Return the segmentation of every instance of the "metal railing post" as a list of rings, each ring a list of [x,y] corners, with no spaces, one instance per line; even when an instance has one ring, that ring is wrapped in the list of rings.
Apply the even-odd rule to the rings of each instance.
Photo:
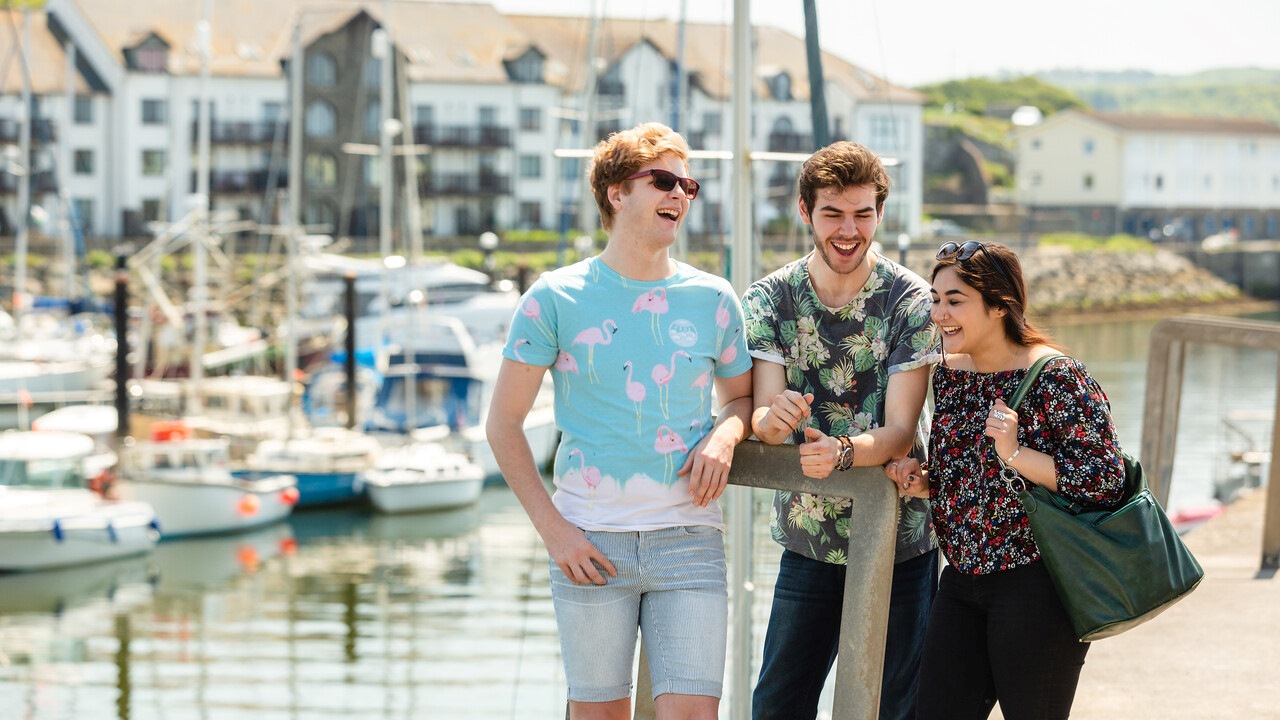
[[[817,480],[802,475],[796,446],[772,446],[750,440],[737,446],[729,483],[743,487],[775,489],[852,498],[852,526],[861,529],[854,542],[850,542],[833,709],[833,720],[875,720],[878,714],[899,506],[898,494],[879,466],[854,469]],[[655,718],[643,643],[636,696],[635,720]],[[728,669],[730,673],[751,673],[752,648],[737,648]],[[731,703],[749,703],[751,698],[734,696],[730,697]]]
[[[1189,315],[1162,320],[1153,328],[1150,343],[1142,440],[1140,456],[1154,495],[1161,504],[1167,507],[1176,441],[1186,345],[1192,343],[1261,349],[1280,354],[1280,324],[1215,317]],[[1261,566],[1264,570],[1280,570],[1280,465],[1273,461],[1270,465],[1263,530]],[[1271,447],[1273,459],[1280,446],[1280,386],[1278,384]]]

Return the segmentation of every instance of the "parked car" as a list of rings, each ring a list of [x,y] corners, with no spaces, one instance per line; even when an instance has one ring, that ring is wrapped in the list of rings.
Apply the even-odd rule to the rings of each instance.
[[[932,238],[943,238],[947,237],[964,238],[968,237],[972,234],[970,230],[949,219],[935,219],[928,222],[925,227],[925,236]]]

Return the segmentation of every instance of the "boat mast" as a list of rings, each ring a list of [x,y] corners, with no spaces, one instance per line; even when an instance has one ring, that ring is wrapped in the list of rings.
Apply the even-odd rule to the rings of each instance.
[[[22,83],[20,106],[18,113],[20,128],[19,147],[18,200],[15,244],[16,266],[12,305],[12,315],[16,326],[26,304],[25,295],[27,280],[28,228],[32,169],[31,156],[31,132],[34,119],[32,111],[32,93],[28,55],[31,39],[30,9],[23,7],[22,37],[18,40]]]
[[[202,409],[199,388],[203,378],[203,360],[206,345],[208,289],[207,274],[207,243],[210,237],[210,200],[209,195],[210,127],[208,87],[210,73],[212,0],[202,0],[202,18],[197,26],[197,49],[201,58],[198,103],[196,193],[194,210],[196,214],[195,235],[193,244],[195,281],[193,291],[194,336],[189,364],[190,381],[188,395],[188,414],[199,417]]]
[[[579,134],[580,142],[585,150],[591,151],[597,143],[596,128],[597,54],[597,39],[600,11],[596,0],[592,0],[587,46],[586,69],[583,91],[583,106],[581,116]],[[594,198],[588,178],[582,177],[582,190],[579,206],[579,222],[583,236],[591,240],[589,247],[583,240],[583,247],[594,248],[594,235],[597,219],[597,213],[594,207]],[[583,158],[582,170],[585,170],[590,158]]]
[[[297,363],[297,353],[295,328],[297,313],[296,247],[300,230],[300,195],[302,179],[302,158],[303,124],[302,104],[303,52],[301,37],[302,16],[299,12],[293,29],[289,76],[290,105],[289,116],[288,183],[286,233],[286,321],[283,326],[289,329],[284,338],[284,379],[290,388],[286,441],[293,437],[293,386]]]
[[[827,109],[825,99],[825,87],[818,30],[816,5],[815,0],[804,0],[804,9],[806,32],[806,45],[810,91],[810,105],[813,143],[815,150],[824,147],[830,142]]]

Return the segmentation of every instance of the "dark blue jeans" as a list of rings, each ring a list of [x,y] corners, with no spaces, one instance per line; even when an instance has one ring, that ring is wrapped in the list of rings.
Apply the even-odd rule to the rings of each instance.
[[[816,718],[819,696],[837,656],[846,571],[846,567],[813,560],[792,551],[783,551],[765,641],[760,676],[753,695],[753,720],[800,720]],[[911,716],[916,694],[919,665],[926,624],[938,580],[938,551],[934,550],[915,558],[894,565],[879,714],[880,720],[904,720]]]

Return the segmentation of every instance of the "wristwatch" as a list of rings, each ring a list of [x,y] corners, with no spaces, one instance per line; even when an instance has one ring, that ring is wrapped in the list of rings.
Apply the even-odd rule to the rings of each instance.
[[[842,471],[850,469],[853,465],[855,453],[853,445],[850,436],[835,436],[841,447],[837,454],[835,469]]]

